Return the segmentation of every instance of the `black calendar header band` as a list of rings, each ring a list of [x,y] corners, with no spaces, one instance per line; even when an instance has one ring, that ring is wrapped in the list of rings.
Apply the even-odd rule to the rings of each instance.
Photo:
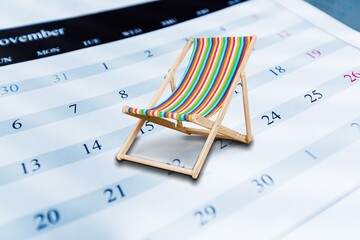
[[[0,67],[11,64],[23,62],[64,53],[115,41],[146,33],[152,31],[170,26],[204,15],[227,7],[231,5],[246,1],[247,0],[220,0],[174,1],[168,0],[166,1],[157,1],[114,10],[76,17],[9,29],[0,30]]]

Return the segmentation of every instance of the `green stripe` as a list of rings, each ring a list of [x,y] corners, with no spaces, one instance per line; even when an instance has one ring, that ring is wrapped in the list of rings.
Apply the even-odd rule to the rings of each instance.
[[[214,62],[214,67],[212,71],[210,71],[210,77],[209,77],[206,89],[202,92],[201,96],[198,100],[195,106],[187,111],[187,113],[191,113],[192,112],[203,102],[206,97],[208,97],[208,93],[209,93],[216,82],[215,80],[219,73],[221,69],[221,65],[223,58],[226,53],[226,51],[228,43],[227,39],[220,39],[219,42],[220,46],[220,51],[217,57],[215,58]]]
[[[231,68],[230,73],[226,82],[226,86],[224,83],[224,87],[223,87],[221,92],[216,99],[214,99],[213,103],[211,107],[212,108],[204,109],[206,110],[202,113],[204,116],[208,116],[220,103],[225,96],[227,91],[231,84],[235,76],[237,70],[238,64],[239,61],[243,52],[244,44],[243,38],[237,40],[240,42],[240,43],[236,50],[235,54],[234,59],[230,64]]]
[[[227,89],[223,86],[228,86],[230,84],[229,79],[225,79],[225,81],[221,86],[220,94],[218,93],[209,104],[208,107],[207,107],[203,110],[202,115],[207,116],[217,105],[216,103],[221,101],[221,100],[223,97],[224,93],[226,90]],[[225,55],[228,49],[229,51],[229,43],[227,43],[227,47],[225,53]],[[225,63],[224,59],[223,59],[221,67],[223,67],[224,63]],[[219,79],[218,79],[219,81],[221,80]]]

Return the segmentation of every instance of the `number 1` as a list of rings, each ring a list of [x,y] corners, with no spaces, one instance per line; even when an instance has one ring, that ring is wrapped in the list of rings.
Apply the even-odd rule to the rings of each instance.
[[[73,105],[69,105],[69,108],[73,107],[74,114],[78,113],[77,112],[77,104],[71,104]]]
[[[309,155],[315,160],[318,158],[309,151],[307,150],[304,151]]]

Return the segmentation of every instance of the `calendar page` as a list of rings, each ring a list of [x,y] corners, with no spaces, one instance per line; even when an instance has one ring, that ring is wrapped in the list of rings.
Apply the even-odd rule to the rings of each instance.
[[[2,5],[0,23],[0,239],[296,239],[360,239],[360,199],[360,34],[305,2],[297,0],[210,1],[97,1],[49,1],[47,5],[40,1],[6,1]],[[122,106],[147,107],[165,76],[190,37],[254,35],[258,38],[246,68],[251,122],[254,139],[250,145],[216,138],[198,180],[187,176],[125,161],[117,162],[115,156],[138,121],[122,113]],[[146,121],[129,153],[168,164],[191,169],[205,141],[204,136],[185,135]],[[240,84],[222,124],[239,132],[245,132]],[[179,80],[186,66],[184,62],[175,75],[175,81]],[[165,99],[171,93],[170,85],[161,98]]]

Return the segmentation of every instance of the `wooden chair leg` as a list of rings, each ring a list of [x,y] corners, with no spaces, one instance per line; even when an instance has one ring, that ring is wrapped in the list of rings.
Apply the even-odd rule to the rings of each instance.
[[[174,75],[172,75],[170,79],[170,82],[171,92],[174,92],[176,88],[176,85]],[[177,126],[179,127],[183,127],[182,121],[179,120],[175,121],[177,122]],[[170,71],[172,69],[169,69],[169,73]]]
[[[120,161],[122,160],[121,155],[126,154],[132,144],[137,136],[138,133],[145,122],[147,120],[140,119],[137,124],[127,139],[118,153],[116,157],[118,161]]]
[[[196,163],[194,167],[191,175],[193,179],[197,179],[198,176],[203,165],[211,147],[216,136],[218,129],[219,126],[214,125],[214,126],[211,130],[201,151]]]
[[[207,139],[195,165],[193,169],[192,176],[193,180],[197,178],[202,167],[204,163],[205,159],[209,152],[211,146],[218,132],[220,125],[229,106],[231,98],[232,98],[235,92],[235,89],[240,79],[245,84],[245,88],[243,85],[243,93],[244,107],[246,107],[245,114],[248,118],[248,120],[244,120],[248,123],[246,124],[247,130],[247,136],[249,133],[251,134],[250,126],[249,111],[247,96],[247,90],[245,74],[241,68],[237,76],[237,81],[233,81],[228,94],[225,99],[222,107],[217,118],[213,124],[211,124],[211,129]],[[203,125],[208,125],[205,121]],[[196,116],[195,118],[194,120],[196,120]]]
[[[240,74],[242,85],[242,93],[243,99],[244,115],[245,119],[246,135],[246,139],[248,143],[250,143],[252,139],[251,125],[250,120],[250,115],[249,108],[248,97],[247,84],[245,71]]]

